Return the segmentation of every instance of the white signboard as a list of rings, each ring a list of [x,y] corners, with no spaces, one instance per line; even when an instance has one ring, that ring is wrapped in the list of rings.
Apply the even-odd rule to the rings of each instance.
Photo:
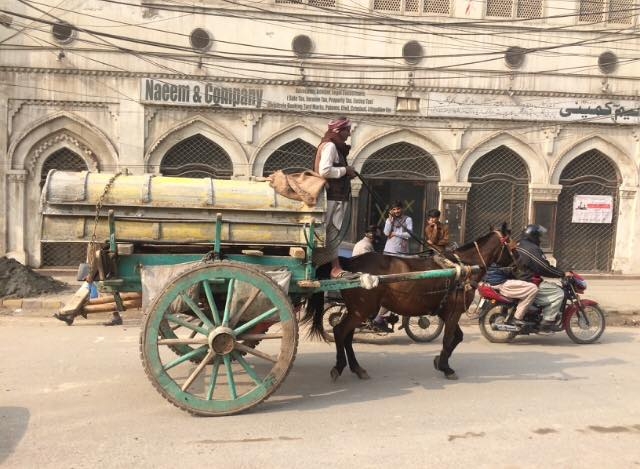
[[[343,114],[369,113],[374,114],[387,114],[395,112],[395,96],[375,94],[368,90],[309,87],[282,87],[278,86],[264,87],[257,85],[213,82],[189,80],[171,80],[144,78],[141,82],[141,103],[185,106],[198,106],[227,108],[266,109]]]
[[[630,101],[580,100],[568,98],[496,95],[462,94],[429,92],[428,117],[446,117],[511,120],[575,122],[576,121],[604,124],[610,123],[625,124],[640,124],[640,102]]]
[[[605,195],[574,195],[573,208],[572,223],[611,223],[613,211],[613,197]]]

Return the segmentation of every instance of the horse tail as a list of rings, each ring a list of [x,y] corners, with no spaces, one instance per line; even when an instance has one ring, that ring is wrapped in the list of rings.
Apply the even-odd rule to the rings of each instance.
[[[311,326],[307,335],[311,339],[326,340],[324,333],[323,321],[324,309],[324,292],[318,292],[320,293],[315,293],[308,298],[304,316],[300,321],[304,324],[311,322]]]
[[[303,318],[301,319],[301,323],[306,324],[310,322],[311,326],[307,335],[309,339],[317,339],[327,341],[327,339],[324,333],[323,319],[324,311],[324,292],[319,292],[313,294],[308,298]],[[320,266],[316,269],[316,278],[320,280],[330,278],[331,264],[328,263]]]

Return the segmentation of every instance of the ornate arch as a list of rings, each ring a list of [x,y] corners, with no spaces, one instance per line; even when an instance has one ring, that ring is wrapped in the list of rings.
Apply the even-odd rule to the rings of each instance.
[[[563,150],[556,159],[551,166],[550,176],[552,184],[559,184],[559,180],[562,172],[572,160],[590,150],[595,149],[599,151],[611,159],[615,166],[623,186],[628,186],[635,187],[638,183],[638,172],[633,160],[627,153],[617,146],[598,135],[594,134],[586,137],[579,141],[571,144],[568,148]]]
[[[115,147],[102,131],[87,121],[71,113],[63,111],[39,120],[35,122],[15,139],[9,147],[8,157],[12,169],[26,169],[32,177],[38,178],[43,163],[47,156],[65,146],[71,149],[83,158],[90,169],[95,170],[99,168],[111,168],[116,169],[118,165],[118,154]]]
[[[518,138],[506,132],[501,132],[485,139],[467,151],[460,160],[457,170],[457,182],[464,182],[468,181],[470,171],[474,164],[483,156],[501,146],[509,148],[518,154],[529,170],[529,177],[530,183],[547,183],[548,174],[547,165],[544,159],[539,155],[527,144]]]
[[[158,172],[162,160],[166,153],[177,143],[185,139],[193,136],[199,134],[213,141],[227,153],[233,165],[233,176],[243,175],[247,166],[247,157],[242,145],[234,138],[230,136],[235,134],[221,124],[212,121],[201,116],[196,116],[176,125],[158,138],[151,144],[147,150],[144,158],[145,166],[145,171],[152,172]]]
[[[403,129],[401,130],[393,130],[385,134],[375,136],[364,143],[356,149],[355,156],[352,163],[355,168],[360,171],[368,158],[376,152],[392,144],[404,142],[414,145],[424,150],[431,155],[438,167],[441,181],[452,181],[455,176],[455,160],[452,155],[452,152],[444,150],[434,142],[421,134],[410,130]]]
[[[283,145],[296,139],[300,139],[316,147],[322,138],[323,133],[319,131],[301,124],[297,123],[280,130],[263,143],[257,147],[253,155],[251,156],[250,163],[252,170],[251,174],[259,176],[263,174],[264,165],[268,158],[279,148]]]

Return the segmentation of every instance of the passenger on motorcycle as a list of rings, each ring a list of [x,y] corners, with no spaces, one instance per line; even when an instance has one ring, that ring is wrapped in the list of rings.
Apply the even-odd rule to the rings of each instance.
[[[484,281],[490,285],[504,296],[519,300],[514,315],[514,325],[521,327],[525,325],[524,316],[529,306],[534,300],[538,292],[538,288],[536,284],[529,281],[514,279],[514,267],[501,267],[496,264],[491,264],[488,269]]]
[[[518,280],[533,282],[536,276],[556,278],[569,277],[574,275],[570,272],[565,272],[551,265],[540,248],[541,236],[548,231],[540,225],[533,224],[527,226],[523,232],[522,238],[517,244],[514,254],[516,263],[515,276]],[[552,282],[542,281],[539,286],[534,302],[543,308],[543,318],[542,325],[547,325],[555,323],[559,308],[564,297],[564,293],[561,287]],[[505,297],[509,295],[501,291]]]

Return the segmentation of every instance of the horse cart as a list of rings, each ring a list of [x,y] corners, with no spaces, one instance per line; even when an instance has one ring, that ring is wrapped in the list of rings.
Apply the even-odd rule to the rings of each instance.
[[[141,293],[144,316],[140,338],[140,353],[144,370],[156,390],[172,404],[193,414],[210,416],[231,415],[254,407],[275,392],[287,375],[296,356],[298,337],[297,306],[314,293],[357,288],[375,288],[377,284],[431,278],[452,278],[466,274],[464,270],[452,268],[378,276],[363,274],[356,278],[319,280],[311,260],[315,249],[321,248],[325,241],[324,213],[326,205],[324,190],[314,206],[277,194],[267,181],[243,180],[224,180],[81,172],[53,171],[49,173],[42,195],[42,221],[41,238],[43,242],[75,242],[89,244],[90,279],[95,281],[103,295],[113,295],[115,303],[124,309],[123,294]],[[64,312],[70,320],[82,310],[76,309]]]

